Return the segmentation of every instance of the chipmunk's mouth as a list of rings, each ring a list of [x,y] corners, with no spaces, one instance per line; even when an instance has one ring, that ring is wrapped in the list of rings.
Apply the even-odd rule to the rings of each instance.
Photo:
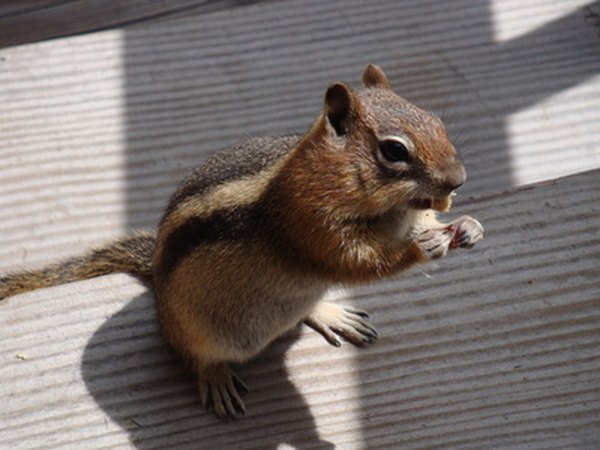
[[[421,198],[419,199],[414,199],[409,202],[409,206],[412,208],[417,209],[431,209],[433,204],[433,198]]]
[[[455,194],[453,193],[449,195],[444,197],[438,197],[420,198],[414,199],[409,202],[409,206],[412,208],[422,210],[431,209],[435,210],[439,212],[445,212],[449,210],[452,202],[451,197]]]

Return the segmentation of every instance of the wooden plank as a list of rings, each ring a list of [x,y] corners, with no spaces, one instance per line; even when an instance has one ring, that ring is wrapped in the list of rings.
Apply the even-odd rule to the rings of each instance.
[[[203,0],[139,0],[117,1],[95,0],[19,0],[15,1],[3,1],[0,5],[0,48],[99,30],[128,24],[201,7],[203,11],[213,10],[229,5],[230,1],[214,2]]]
[[[37,10],[41,10],[52,6],[56,4],[57,0],[5,0],[0,5],[0,19],[8,16],[25,14]]]
[[[219,147],[253,134],[304,131],[318,112],[325,87],[336,78],[354,82],[366,61],[383,64],[399,93],[442,114],[459,144],[470,174],[462,198],[600,166],[600,87],[597,31],[587,18],[587,1],[531,1],[455,1],[452,8],[435,8],[435,2],[408,0],[399,11],[396,1],[336,1],[268,1],[206,14],[196,10],[115,30],[0,50],[0,270],[50,261],[135,227],[153,227],[168,196],[185,171]],[[221,425],[199,410],[192,381],[179,372],[162,346],[154,323],[151,301],[141,286],[121,275],[29,294],[0,306],[0,447],[214,448],[221,446],[274,447],[286,442],[300,448],[327,447],[327,441],[344,448],[402,447],[598,448],[598,276],[597,171],[548,186],[475,201],[456,209],[482,217],[489,232],[482,248],[456,255],[421,274],[348,293],[353,301],[371,311],[383,337],[376,347],[363,351],[329,349],[318,336],[304,333],[299,341],[284,340],[242,372],[251,386],[248,421]]]
[[[457,252],[436,264],[423,267],[402,278],[337,295],[338,301],[351,302],[370,311],[382,338],[369,349],[332,348],[311,330],[280,340],[254,362],[239,369],[252,389],[246,397],[248,417],[232,423],[222,423],[200,409],[192,379],[181,373],[162,344],[155,322],[152,301],[142,286],[121,274],[17,296],[0,304],[0,396],[4,400],[0,412],[0,447],[106,448],[276,448],[284,443],[295,448],[427,448],[591,449],[600,446],[600,279],[597,272],[600,255],[600,202],[597,195],[600,170],[459,204],[451,216],[468,213],[480,218],[486,227],[486,238],[477,249]]]
[[[0,267],[33,264],[78,251],[80,247],[136,228],[154,227],[168,198],[185,173],[217,149],[253,135],[304,132],[318,114],[327,85],[337,79],[357,84],[364,64],[374,62],[384,66],[396,91],[422,106],[437,111],[444,119],[466,165],[469,178],[462,190],[463,195],[478,195],[518,185],[600,167],[600,39],[586,17],[585,1],[505,0],[491,10],[487,1],[457,0],[450,9],[435,7],[436,2],[405,1],[401,12],[393,0],[346,0],[333,2],[288,0],[279,2],[238,2],[238,6],[207,13],[196,10],[113,30],[0,50],[0,208],[8,218],[0,222]],[[506,28],[511,34],[495,36],[496,30]]]

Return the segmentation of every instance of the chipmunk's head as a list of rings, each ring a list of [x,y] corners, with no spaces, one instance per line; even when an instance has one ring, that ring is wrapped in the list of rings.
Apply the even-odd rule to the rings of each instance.
[[[367,214],[384,212],[396,207],[445,210],[449,205],[449,195],[464,183],[466,174],[441,120],[433,114],[421,109],[394,93],[384,72],[376,65],[367,65],[362,77],[364,88],[355,90],[345,83],[335,83],[326,90],[323,119],[326,123],[325,129],[328,136],[328,146],[344,163],[348,177],[353,179],[355,193],[362,192],[362,202],[358,202]]]

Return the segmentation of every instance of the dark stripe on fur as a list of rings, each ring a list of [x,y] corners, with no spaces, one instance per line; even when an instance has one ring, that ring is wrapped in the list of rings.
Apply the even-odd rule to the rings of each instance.
[[[238,242],[242,240],[252,239],[260,227],[260,218],[258,217],[256,204],[229,210],[218,210],[206,217],[195,217],[191,218],[171,233],[166,240],[157,269],[157,275],[161,277],[167,277],[190,252],[202,244],[213,244],[219,242]]]
[[[294,135],[274,138],[270,137],[255,137],[235,146],[223,149],[217,152],[202,165],[194,169],[185,179],[171,198],[163,218],[168,216],[180,203],[190,196],[204,193],[212,187],[255,174],[260,172],[293,149],[299,140],[300,136]]]

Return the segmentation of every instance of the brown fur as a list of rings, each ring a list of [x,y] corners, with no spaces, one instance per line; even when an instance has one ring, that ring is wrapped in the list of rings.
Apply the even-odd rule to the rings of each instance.
[[[442,256],[451,248],[471,246],[482,237],[482,225],[467,216],[447,225],[438,222],[432,207],[440,211],[449,208],[449,194],[464,181],[465,173],[440,119],[394,94],[386,76],[378,66],[368,65],[363,74],[364,89],[355,90],[345,83],[335,83],[327,90],[322,114],[304,136],[253,139],[215,154],[205,165],[194,170],[173,195],[160,225],[156,242],[151,235],[139,235],[49,269],[7,277],[3,295],[121,270],[152,278],[159,321],[165,340],[197,370],[199,395],[204,405],[212,404],[218,416],[233,416],[246,410],[238,392],[246,388],[226,364],[248,360],[281,334],[303,320],[334,345],[339,345],[336,334],[358,346],[375,341],[376,335],[362,311],[320,301],[327,288],[337,283],[363,283],[393,275],[417,263]],[[407,154],[396,160],[384,155],[381,145],[390,140],[404,144]]]

